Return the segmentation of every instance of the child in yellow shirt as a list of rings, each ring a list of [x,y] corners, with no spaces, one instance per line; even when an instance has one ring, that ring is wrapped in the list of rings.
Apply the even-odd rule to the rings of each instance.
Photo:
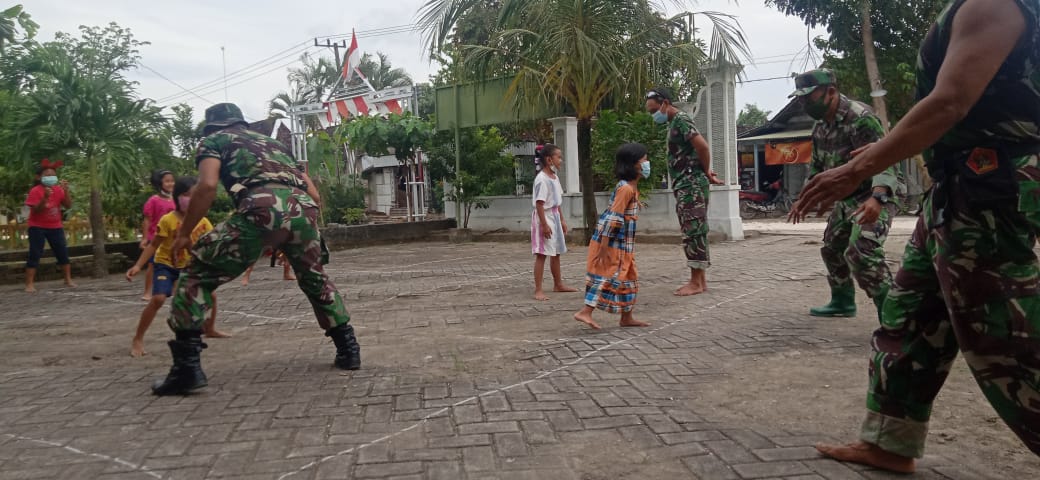
[[[172,194],[176,204],[175,210],[163,216],[159,221],[154,239],[144,250],[135,265],[127,271],[126,278],[130,282],[154,255],[154,271],[152,297],[142,313],[132,343],[131,356],[139,357],[145,354],[143,343],[144,335],[158,311],[172,294],[181,270],[186,267],[190,261],[189,252],[185,251],[177,258],[173,258],[172,246],[174,238],[186,211],[197,180],[195,177],[181,177],[176,180]],[[214,296],[211,316],[204,324],[203,332],[207,337],[224,338],[231,336],[215,329],[216,305],[216,297]],[[200,237],[213,229],[211,222],[203,217],[191,234],[192,243],[196,242]]]

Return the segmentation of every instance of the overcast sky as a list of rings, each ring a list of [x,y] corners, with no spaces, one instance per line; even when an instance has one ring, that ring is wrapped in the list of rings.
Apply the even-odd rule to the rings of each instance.
[[[184,102],[195,108],[197,118],[208,105],[225,100],[221,47],[223,47],[227,73],[227,99],[240,105],[250,121],[265,118],[268,99],[287,88],[286,69],[297,64],[301,53],[333,55],[331,49],[313,47],[314,38],[338,35],[349,42],[350,29],[357,29],[361,52],[385,52],[395,66],[403,67],[417,81],[423,81],[438,68],[425,59],[420,36],[406,28],[415,21],[417,9],[428,0],[343,0],[338,2],[253,0],[245,1],[153,0],[149,2],[125,0],[23,0],[23,5],[41,27],[39,40],[51,40],[57,31],[76,32],[79,25],[104,25],[113,21],[132,30],[138,40],[151,42],[141,50],[143,68],[130,75],[140,83],[139,94],[169,105]],[[764,6],[762,0],[734,2],[719,0],[694,2],[687,8],[678,7],[667,1],[669,12],[714,10],[736,15],[748,38],[756,64],[746,67],[747,80],[786,77],[805,68],[806,27],[796,18],[787,16]],[[737,104],[754,103],[775,113],[787,102],[786,95],[794,88],[792,79],[749,82],[737,88]],[[707,18],[697,17],[698,24],[707,27]],[[711,32],[702,29],[705,38]],[[824,33],[817,29],[812,36]]]

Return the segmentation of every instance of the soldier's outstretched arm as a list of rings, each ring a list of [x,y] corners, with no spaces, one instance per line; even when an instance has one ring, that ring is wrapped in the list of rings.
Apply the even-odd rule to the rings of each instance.
[[[935,89],[925,98],[914,106],[888,135],[853,161],[853,169],[862,179],[877,174],[894,163],[917,154],[934,144],[949,130],[965,117],[980,98],[1025,31],[1026,25],[1024,14],[1014,0],[968,0],[956,13],[947,52],[937,78]]]
[[[844,166],[821,173],[804,187],[788,219],[799,221],[812,211],[817,210],[851,194],[860,183],[903,159],[916,155],[937,142],[940,137],[965,117],[978,100],[1001,66],[1013,50],[1026,29],[1025,16],[1014,0],[967,0],[955,15],[950,42],[934,89],[931,94],[915,105],[887,136]]]

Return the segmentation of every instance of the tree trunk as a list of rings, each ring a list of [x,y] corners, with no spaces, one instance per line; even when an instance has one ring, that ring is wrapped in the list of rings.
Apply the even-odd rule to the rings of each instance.
[[[591,156],[591,134],[592,122],[591,118],[579,118],[577,122],[577,134],[579,161],[579,171],[580,185],[582,192],[582,198],[584,227],[583,244],[587,245],[590,241],[597,222],[598,213],[595,198],[593,171],[593,164]]]
[[[871,91],[876,91],[882,89],[880,76],[874,44],[871,17],[871,4],[870,0],[863,0],[861,4],[862,36],[866,66],[868,77],[870,83]],[[883,96],[872,97],[874,110],[880,121],[886,134],[889,130],[889,123],[887,115],[887,106]]]
[[[90,201],[89,218],[91,226],[94,265],[93,274],[94,278],[104,278],[109,274],[105,248],[105,242],[107,238],[104,223],[104,215],[101,194],[100,173],[96,157],[91,155],[88,160],[90,167]]]

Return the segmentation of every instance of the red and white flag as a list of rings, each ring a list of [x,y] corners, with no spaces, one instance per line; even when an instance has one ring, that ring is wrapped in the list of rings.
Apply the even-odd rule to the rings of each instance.
[[[346,53],[346,57],[343,66],[343,77],[345,83],[349,83],[352,79],[355,71],[360,66],[361,56],[357,43],[356,34],[352,31],[352,41]]]

